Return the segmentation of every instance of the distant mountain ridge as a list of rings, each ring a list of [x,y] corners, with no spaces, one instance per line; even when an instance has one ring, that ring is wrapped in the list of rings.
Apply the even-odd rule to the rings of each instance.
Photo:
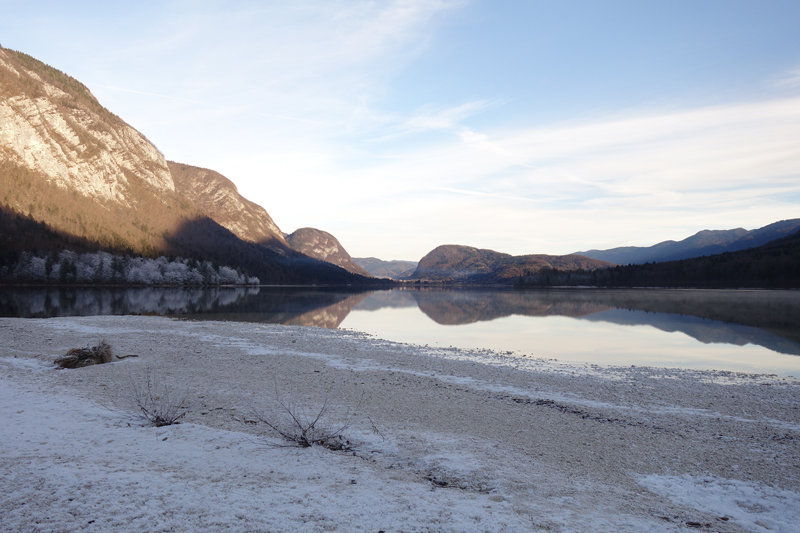
[[[618,264],[639,264],[679,260],[742,250],[759,246],[792,233],[800,228],[800,219],[791,219],[776,222],[755,230],[749,231],[742,228],[727,230],[703,230],[681,241],[665,241],[649,247],[621,247],[605,250],[592,250],[575,253]]]
[[[619,265],[590,272],[548,272],[546,276],[539,275],[526,276],[514,284],[519,288],[568,285],[589,285],[601,287],[613,287],[700,288],[750,288],[773,289],[800,289],[800,229],[786,236],[772,240],[761,246],[713,255],[670,261],[639,264]]]
[[[395,260],[387,261],[372,257],[367,258],[353,258],[353,261],[368,272],[374,277],[396,279],[403,279],[412,276],[414,271],[418,267],[418,262]]]
[[[555,256],[542,254],[515,256],[490,250],[460,245],[443,245],[434,249],[421,259],[416,270],[410,279],[436,281],[480,282],[499,283],[513,283],[521,277],[547,269],[575,270],[580,269],[589,271],[613,266],[612,263],[578,255]]]

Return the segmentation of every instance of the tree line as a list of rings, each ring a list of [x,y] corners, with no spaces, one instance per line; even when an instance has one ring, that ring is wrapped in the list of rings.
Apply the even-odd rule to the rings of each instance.
[[[592,271],[582,270],[563,270],[544,268],[536,272],[527,272],[518,278],[514,285],[520,288],[558,286],[637,287],[747,288],[771,288],[775,289],[800,288],[800,231],[758,247],[739,251],[688,259],[655,263],[621,265]]]
[[[102,252],[80,254],[67,250],[57,254],[49,253],[37,255],[26,252],[21,253],[15,262],[0,266],[0,282],[10,284],[28,283],[33,284],[96,284],[194,286],[242,285],[256,285],[260,283],[259,278],[250,276],[240,268],[236,269],[204,260],[160,257],[155,258],[123,256]]]

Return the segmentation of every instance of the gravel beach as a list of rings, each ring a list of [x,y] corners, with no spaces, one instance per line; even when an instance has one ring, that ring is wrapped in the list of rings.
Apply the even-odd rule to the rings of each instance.
[[[0,319],[0,531],[606,531],[796,531],[800,518],[800,382],[773,376],[658,368],[573,365],[494,352],[433,348],[387,342],[358,332],[306,327],[227,322],[193,322],[144,315],[41,319]],[[278,420],[282,415],[276,397],[298,412],[314,416],[327,401],[326,423],[346,425],[346,450],[289,446],[258,419]],[[188,399],[188,411],[180,424],[157,428],[142,423],[131,406],[131,390],[147,376]],[[103,341],[118,355],[138,355],[112,363],[71,370],[57,370],[52,361],[70,349]]]

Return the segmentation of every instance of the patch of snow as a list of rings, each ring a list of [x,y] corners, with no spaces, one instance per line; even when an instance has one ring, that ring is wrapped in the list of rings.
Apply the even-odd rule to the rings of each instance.
[[[710,476],[699,477],[688,475],[680,476],[649,475],[641,478],[640,482],[643,486],[656,493],[669,498],[679,504],[684,505],[725,518],[754,532],[773,531],[783,533],[796,533],[800,524],[800,494],[763,485],[757,485],[734,479],[727,479]]]
[[[38,371],[52,369],[53,365],[37,359],[29,358],[7,357],[0,357],[0,363],[2,363],[25,369]]]
[[[522,531],[531,527],[525,518],[514,513],[509,503],[481,494],[448,490],[432,490],[427,483],[386,477],[383,470],[358,458],[321,449],[271,448],[259,445],[247,435],[188,424],[159,428],[114,425],[113,417],[94,406],[78,403],[68,397],[46,395],[21,389],[8,379],[0,379],[0,420],[5,428],[0,441],[0,510],[4,531],[38,530],[43,531],[66,530],[136,532],[141,531],[355,531],[423,531],[429,528],[439,531]]]

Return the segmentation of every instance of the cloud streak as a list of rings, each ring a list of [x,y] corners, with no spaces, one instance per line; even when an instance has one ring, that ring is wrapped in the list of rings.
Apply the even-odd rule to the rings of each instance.
[[[475,101],[466,103],[450,108],[436,108],[428,106],[415,112],[412,116],[387,118],[383,121],[392,124],[385,128],[386,133],[376,138],[367,140],[369,142],[383,142],[414,134],[436,131],[445,131],[457,133],[461,135],[469,135],[472,131],[462,126],[461,122],[478,112],[492,106],[486,101]]]
[[[791,89],[800,87],[800,66],[775,78],[770,84],[772,87],[780,89]]]

